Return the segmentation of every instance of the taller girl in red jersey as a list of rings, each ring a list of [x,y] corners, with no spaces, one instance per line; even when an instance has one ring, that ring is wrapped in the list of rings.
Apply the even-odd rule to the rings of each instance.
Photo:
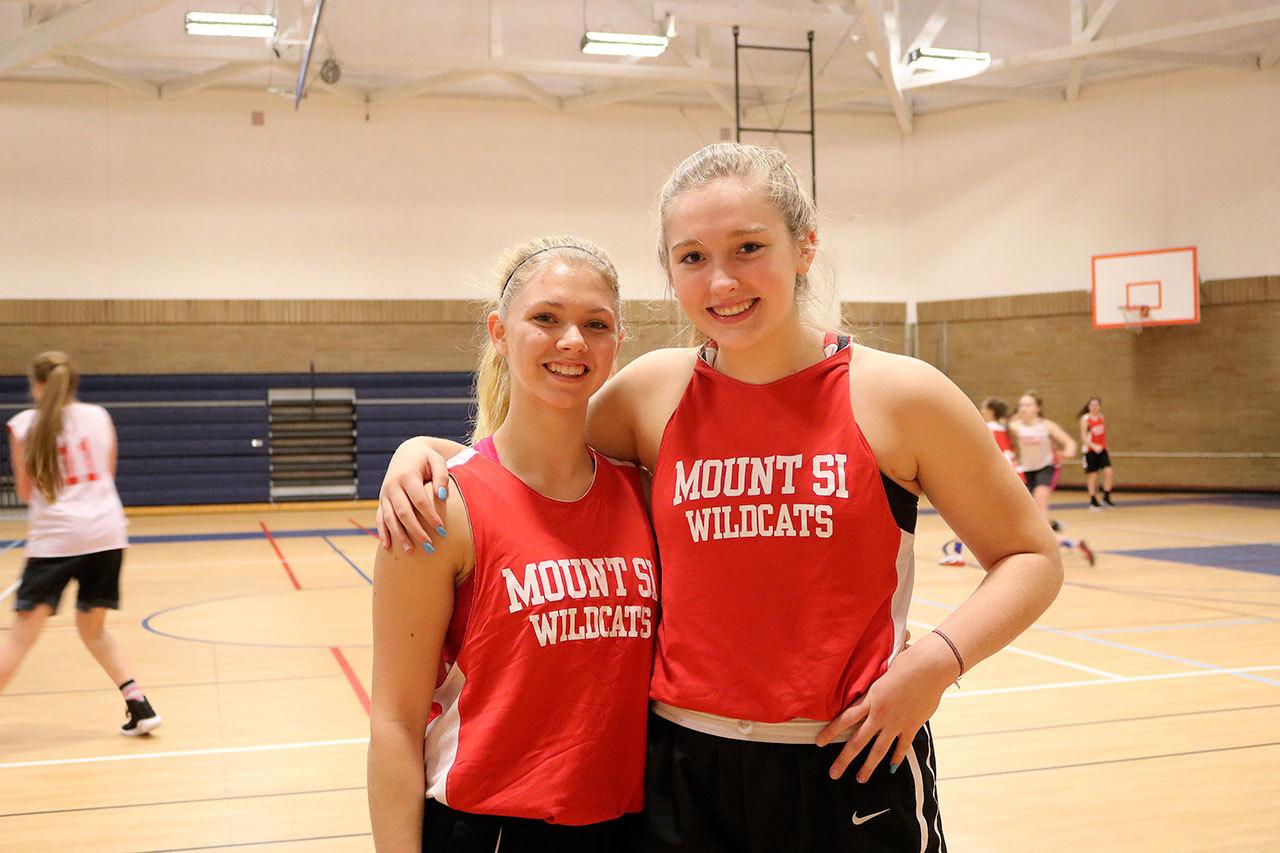
[[[617,271],[602,250],[578,237],[543,238],[510,250],[500,261],[501,292],[488,316],[488,342],[476,383],[480,406],[473,447],[460,450],[448,463],[453,485],[441,513],[452,534],[422,548],[377,553],[374,584],[374,658],[368,792],[377,850],[484,851],[576,851],[610,853],[624,846],[624,816],[642,809],[647,693],[656,620],[655,552],[638,468],[598,454],[585,443],[587,401],[612,372],[621,339]]]
[[[936,798],[933,745],[927,722],[956,676],[1009,643],[1051,603],[1061,582],[1061,565],[1047,528],[969,401],[945,376],[923,362],[861,346],[814,319],[817,289],[808,275],[817,247],[816,210],[781,152],[722,142],[702,149],[677,166],[661,192],[658,255],[676,297],[703,343],[688,349],[657,349],[631,362],[592,401],[587,435],[596,447],[654,471],[653,515],[662,561],[662,613],[653,681],[643,849],[654,851],[939,851],[945,848]],[[932,632],[906,648],[904,634],[914,575],[913,544],[917,497],[924,493],[989,572],[976,591]],[[418,513],[434,527],[438,516],[422,481],[445,482],[446,469],[425,438],[402,446],[384,484],[380,523],[387,542],[425,536]]]

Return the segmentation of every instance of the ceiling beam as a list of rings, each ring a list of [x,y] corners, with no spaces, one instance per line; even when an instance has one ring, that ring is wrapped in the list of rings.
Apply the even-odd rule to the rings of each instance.
[[[736,25],[749,29],[771,29],[803,32],[809,30],[842,32],[856,22],[857,18],[836,11],[820,12],[804,12],[758,6],[683,2],[672,2],[668,0],[657,0],[652,7],[654,21],[663,21],[668,14],[674,15],[678,25],[694,24],[730,27]]]
[[[1104,0],[1093,16],[1088,19],[1087,24],[1083,31],[1083,41],[1090,42],[1097,38],[1112,12],[1121,0]]]
[[[658,94],[680,87],[667,83],[655,83],[645,82],[636,84],[615,86],[602,91],[563,100],[563,111],[568,112],[576,112],[611,105],[617,103]]]
[[[687,40],[678,36],[675,40],[675,55],[688,68],[706,69],[710,67],[711,60],[710,45],[710,28],[704,24],[698,24],[695,31],[695,45],[692,51]],[[717,104],[728,119],[736,122],[735,107],[732,100],[724,94],[720,86],[713,83],[699,83],[700,88]]]
[[[563,99],[554,96],[522,74],[514,73],[501,73],[500,77],[531,100],[550,112],[562,112],[564,104]]]
[[[1201,35],[1250,27],[1280,20],[1280,3],[1253,11],[1182,24],[1084,43],[1039,51],[1012,57],[995,59],[983,76],[1009,71],[1083,58],[1100,57],[1124,51]]]
[[[127,75],[77,56],[68,55],[56,57],[56,61],[63,65],[89,75],[91,77],[144,97],[155,98],[159,96],[159,86]]]
[[[237,61],[224,64],[205,72],[178,79],[162,85],[159,92],[159,98],[169,100],[198,91],[269,65],[267,61]]]
[[[21,31],[16,35],[0,43],[0,77],[57,54],[70,53],[68,48],[137,19],[167,4],[172,0],[97,0],[73,9],[57,17]]]
[[[501,0],[489,0],[488,8],[489,16],[489,57],[495,57],[503,55],[503,26],[501,6]]]
[[[369,97],[370,103],[383,103],[398,99],[415,97],[441,87],[469,81],[487,76],[487,72],[465,71],[447,71],[431,75],[425,78],[389,87],[372,92]]]
[[[477,57],[426,55],[408,62],[360,63],[361,73],[428,79],[445,72],[468,74],[467,79],[505,73],[643,81],[667,81],[677,85],[701,83],[725,87],[733,84],[732,70],[714,68],[703,65],[687,66],[626,64],[609,60],[539,60],[510,57]],[[87,44],[69,52],[98,61],[122,60],[180,62],[195,59],[224,62],[259,59],[268,60],[276,59],[269,49],[226,47],[178,46],[150,43],[125,46]],[[764,89],[792,92],[794,81],[793,74],[756,74],[753,83]],[[854,86],[864,81],[827,77],[832,86]]]
[[[856,0],[864,33],[875,57],[877,69],[881,77],[885,94],[892,108],[901,132],[909,136],[913,131],[913,118],[912,109],[898,84],[898,61],[890,41],[889,29],[897,23],[886,26],[886,14],[881,0]]]
[[[903,53],[903,61],[913,50],[930,48],[948,21],[952,0],[937,0],[935,7],[918,33]]]
[[[1072,44],[1084,44],[1094,41],[1120,0],[1105,0],[1092,18],[1088,18],[1084,0],[1072,0],[1071,40]],[[1077,100],[1082,83],[1085,64],[1085,59],[1075,59],[1070,62],[1067,79],[1064,90],[1064,98],[1069,102]]]
[[[1003,73],[1078,59],[1112,55],[1157,44],[1211,33],[1251,27],[1280,20],[1280,4],[1273,5],[1249,12],[1178,25],[1095,41],[1048,49],[1012,57],[995,59],[986,72],[971,79],[976,81],[997,78]],[[951,83],[960,78],[939,73],[918,73],[900,82],[901,89],[906,91]]]
[[[1175,65],[1195,65],[1235,68],[1245,68],[1256,71],[1260,66],[1259,58],[1254,55],[1220,55],[1141,49],[1118,52],[1117,58]]]
[[[339,81],[332,84],[327,83],[317,75],[317,76],[308,83],[308,88],[312,87],[329,92],[355,104],[365,106],[371,103],[371,93],[350,84]]]

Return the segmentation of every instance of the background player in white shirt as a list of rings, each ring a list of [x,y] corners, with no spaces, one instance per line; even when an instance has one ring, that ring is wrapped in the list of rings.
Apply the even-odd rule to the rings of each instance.
[[[127,719],[120,732],[128,736],[145,735],[161,723],[134,677],[117,642],[104,628],[106,611],[119,608],[119,578],[123,552],[127,545],[126,522],[114,479],[117,458],[116,433],[106,409],[75,400],[79,376],[66,353],[50,350],[35,357],[30,374],[31,393],[37,408],[24,410],[9,420],[11,457],[18,497],[29,505],[26,562],[16,597],[14,623],[0,647],[0,688],[1,692],[37,639],[47,618],[55,613],[65,588],[73,578],[78,583],[76,626],[86,648],[121,691],[126,703]]]

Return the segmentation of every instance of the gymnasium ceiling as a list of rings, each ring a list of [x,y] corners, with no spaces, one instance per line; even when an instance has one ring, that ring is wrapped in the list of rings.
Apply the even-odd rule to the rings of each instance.
[[[738,24],[745,43],[803,47],[807,30],[815,31],[816,101],[819,112],[891,115],[906,135],[919,115],[1000,100],[1033,100],[1060,109],[1097,83],[1207,65],[1229,73],[1280,75],[1280,2],[1273,0],[742,0],[730,3],[683,0],[326,0],[312,64],[308,98],[334,98],[359,110],[425,96],[532,101],[548,111],[581,111],[624,102],[717,108],[731,124],[734,106],[732,26]],[[316,0],[81,0],[77,2],[0,2],[0,80],[100,82],[145,98],[174,99],[208,88],[247,89],[290,98]],[[807,119],[807,68],[801,54],[749,51],[742,54],[743,124],[790,125]],[[664,56],[651,59],[586,56],[578,48],[584,29],[657,33],[672,14],[677,35]],[[185,35],[184,13],[194,11],[276,11],[280,28],[274,41]],[[979,76],[956,81],[906,68],[903,59],[913,46],[989,50],[993,65]],[[339,81],[326,85],[314,72],[330,57],[342,67]]]

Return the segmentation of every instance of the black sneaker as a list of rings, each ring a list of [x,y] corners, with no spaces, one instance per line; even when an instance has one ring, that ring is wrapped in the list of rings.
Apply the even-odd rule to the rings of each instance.
[[[162,723],[162,719],[154,710],[145,696],[142,700],[126,700],[128,720],[120,729],[121,735],[134,737],[148,734]]]
[[[1111,497],[1109,493],[1103,496],[1103,500],[1108,507],[1113,508],[1117,508]]]

